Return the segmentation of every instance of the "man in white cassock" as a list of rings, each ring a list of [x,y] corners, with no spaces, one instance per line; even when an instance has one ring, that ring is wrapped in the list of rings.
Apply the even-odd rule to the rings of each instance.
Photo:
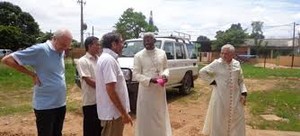
[[[145,33],[143,39],[144,46],[145,48],[136,54],[134,58],[133,77],[139,82],[139,86],[137,104],[136,123],[136,127],[135,136],[172,136],[166,98],[166,90],[164,85],[158,84],[157,79],[163,79],[164,83],[168,81],[169,71],[167,67],[167,59],[166,55],[164,51],[155,47],[154,44],[156,40],[153,33]]]
[[[199,74],[201,79],[206,81],[212,85],[213,89],[204,125],[202,132],[203,134],[213,136],[245,136],[245,127],[244,110],[244,106],[246,102],[247,90],[243,80],[243,76],[241,67],[239,61],[233,59],[235,53],[235,49],[231,44],[227,44],[221,47],[221,58],[215,60],[211,63],[200,70]]]

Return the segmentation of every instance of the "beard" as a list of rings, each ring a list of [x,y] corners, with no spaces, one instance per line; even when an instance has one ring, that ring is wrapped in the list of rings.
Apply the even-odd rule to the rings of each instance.
[[[147,50],[153,50],[154,49],[154,45],[146,44],[145,47]]]

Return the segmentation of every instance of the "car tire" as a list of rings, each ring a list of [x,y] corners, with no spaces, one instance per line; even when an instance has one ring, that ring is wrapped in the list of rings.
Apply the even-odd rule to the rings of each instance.
[[[192,74],[191,72],[187,72],[184,77],[182,81],[182,86],[180,86],[179,90],[181,94],[182,94],[186,95],[191,93],[191,89],[193,85],[193,79]]]

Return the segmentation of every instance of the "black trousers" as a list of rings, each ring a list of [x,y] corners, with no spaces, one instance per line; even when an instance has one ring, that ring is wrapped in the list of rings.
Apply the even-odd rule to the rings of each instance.
[[[84,115],[83,122],[83,135],[86,136],[101,136],[101,133],[102,129],[100,120],[98,118],[97,110],[97,106],[95,105],[87,105],[89,106],[84,106],[82,107],[83,111],[83,117]]]
[[[35,114],[36,118],[36,123],[38,132],[38,136],[62,136],[62,132],[63,124],[65,116],[66,110],[66,106],[62,106],[64,107],[54,108],[56,109],[38,110],[34,109]]]

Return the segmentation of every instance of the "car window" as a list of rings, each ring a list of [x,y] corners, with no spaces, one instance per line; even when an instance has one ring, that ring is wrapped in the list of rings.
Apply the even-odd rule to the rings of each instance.
[[[5,55],[5,51],[4,50],[0,50],[0,57],[3,57]]]
[[[138,40],[136,41],[125,41],[125,45],[122,51],[122,57],[134,57],[135,54],[143,49],[144,49],[143,41],[142,40]],[[162,47],[161,46],[161,41],[157,40],[155,43],[155,46],[158,48]]]
[[[182,43],[175,43],[175,48],[176,52],[175,50],[176,54],[176,59],[186,59],[186,53],[184,49],[184,44]]]
[[[9,49],[0,49],[0,57],[2,57],[11,53],[13,52]]]
[[[163,48],[164,52],[165,51],[167,58],[168,59],[174,59],[174,46],[172,42],[165,42]]]
[[[197,58],[196,51],[196,46],[193,44],[186,44],[188,52],[188,55],[190,59],[196,59]]]

